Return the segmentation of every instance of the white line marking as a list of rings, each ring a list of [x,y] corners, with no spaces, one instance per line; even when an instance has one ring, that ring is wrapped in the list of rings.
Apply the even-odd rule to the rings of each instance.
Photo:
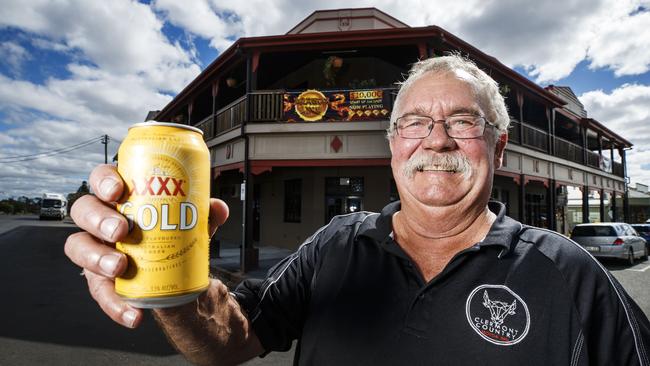
[[[650,270],[650,265],[649,265],[647,266],[646,266],[642,269],[624,269],[630,271],[644,272],[648,270],[649,268]]]

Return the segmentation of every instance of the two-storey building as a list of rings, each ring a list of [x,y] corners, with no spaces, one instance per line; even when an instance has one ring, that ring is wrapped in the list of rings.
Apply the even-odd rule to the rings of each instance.
[[[398,197],[390,167],[390,153],[385,135],[396,92],[395,83],[402,80],[413,62],[456,50],[468,56],[499,82],[512,119],[503,168],[496,172],[493,197],[505,203],[510,215],[526,223],[567,233],[579,222],[623,220],[625,190],[625,150],[632,146],[629,142],[587,115],[582,105],[569,88],[553,86],[543,88],[438,26],[412,27],[374,8],[316,11],[284,35],[239,38],[155,116],[156,120],[190,124],[202,129],[211,153],[212,173],[212,196],[224,199],[231,208],[230,220],[216,234],[224,240],[245,243],[246,262],[255,265],[257,244],[293,248],[336,215],[362,210],[376,211]]]

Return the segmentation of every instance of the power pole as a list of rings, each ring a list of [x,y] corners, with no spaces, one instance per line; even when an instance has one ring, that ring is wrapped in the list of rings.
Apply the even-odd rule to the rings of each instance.
[[[106,165],[107,163],[107,146],[109,138],[107,134],[105,134],[102,138],[101,143],[104,144],[105,162]]]

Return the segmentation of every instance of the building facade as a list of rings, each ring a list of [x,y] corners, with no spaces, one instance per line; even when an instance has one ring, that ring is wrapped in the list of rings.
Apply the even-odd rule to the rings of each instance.
[[[567,233],[579,222],[623,220],[626,205],[625,150],[633,146],[626,140],[589,117],[569,87],[542,88],[454,35],[436,26],[411,27],[374,8],[315,11],[284,35],[238,39],[155,116],[156,120],[189,124],[200,128],[210,149],[213,178],[212,196],[225,200],[230,207],[230,220],[217,233],[217,238],[244,244],[243,263],[255,266],[258,244],[294,248],[335,215],[363,210],[376,211],[398,197],[390,166],[390,153],[385,135],[396,92],[396,82],[401,81],[414,61],[458,51],[473,60],[499,83],[511,116],[511,124],[503,168],[495,173],[493,197],[505,203],[510,215],[526,223]]]

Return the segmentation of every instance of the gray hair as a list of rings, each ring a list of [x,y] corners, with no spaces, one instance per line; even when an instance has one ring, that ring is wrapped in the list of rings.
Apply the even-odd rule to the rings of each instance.
[[[429,73],[440,74],[448,73],[456,75],[463,74],[469,74],[470,78],[463,77],[462,80],[470,84],[477,96],[479,104],[486,114],[486,119],[496,126],[495,133],[496,137],[506,133],[510,122],[510,120],[503,96],[500,94],[498,83],[477,66],[474,62],[458,54],[451,54],[446,56],[430,58],[418,62],[413,65],[406,80],[400,83],[400,87],[394,103],[389,126],[387,130],[387,136],[389,139],[395,136],[395,124],[402,101],[403,94],[407,90],[418,80]]]

